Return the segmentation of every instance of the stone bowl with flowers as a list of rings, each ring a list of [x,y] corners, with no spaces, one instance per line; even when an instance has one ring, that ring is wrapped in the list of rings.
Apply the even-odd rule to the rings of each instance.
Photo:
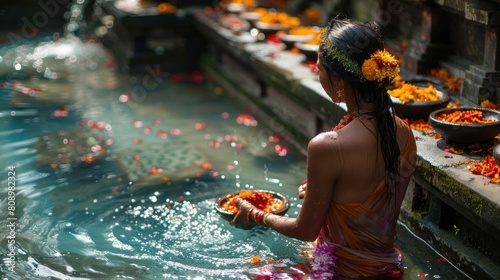
[[[296,42],[294,43],[294,47],[298,49],[301,53],[305,55],[306,59],[306,61],[312,61],[316,62],[318,57],[317,52],[318,54],[319,47],[321,40],[321,30],[319,33],[315,34],[314,38],[310,40],[303,42]]]
[[[253,28],[254,26],[255,28],[255,23],[259,21],[262,17],[268,13],[268,9],[263,7],[257,7],[251,10],[245,11],[239,14],[240,17],[250,22]]]
[[[485,142],[493,139],[500,134],[500,112],[496,110],[481,108],[467,108],[447,108],[436,110],[429,115],[429,122],[435,132],[439,133],[446,142],[460,143],[467,144]]]
[[[223,0],[219,2],[218,6],[222,8],[225,12],[237,14],[253,8],[256,4],[256,0]]]
[[[361,69],[362,77],[368,81],[376,83],[380,87],[386,87],[388,93],[393,103],[393,107],[396,115],[403,118],[416,119],[427,119],[430,113],[435,110],[441,108],[446,107],[450,99],[448,95],[436,89],[431,83],[425,88],[421,87],[405,82],[399,74],[400,72],[399,62],[394,56],[385,50],[378,50],[363,62]],[[350,61],[344,59],[343,64],[350,65]]]
[[[304,43],[312,40],[321,32],[321,28],[314,26],[299,26],[288,29],[290,30],[281,30],[276,33],[277,38],[284,43],[287,49],[293,48],[295,43],[299,42],[300,43]]]
[[[260,210],[278,215],[284,215],[288,210],[290,206],[289,200],[285,195],[275,192],[267,190],[241,190],[216,198],[214,208],[224,219],[231,221],[239,210],[236,204],[236,199],[240,198],[245,200],[252,204],[255,207]]]
[[[388,89],[388,92],[393,102],[393,107],[396,114],[397,115],[402,118],[418,120],[427,120],[431,112],[439,109],[446,108],[450,100],[449,95],[442,91],[438,90],[430,83],[425,87],[401,81],[396,88]]]
[[[300,25],[300,19],[297,17],[291,16],[284,12],[269,12],[260,18],[260,20],[255,23],[255,27],[261,32],[267,36],[275,33],[281,30],[288,30],[292,28],[296,27]]]

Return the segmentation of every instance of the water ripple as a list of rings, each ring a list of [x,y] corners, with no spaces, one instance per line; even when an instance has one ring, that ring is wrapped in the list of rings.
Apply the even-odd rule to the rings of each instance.
[[[29,170],[25,172],[17,172],[16,177],[17,175],[17,180],[21,185],[24,184],[31,182],[32,182],[46,178],[51,175],[49,174],[51,173],[44,173],[33,170]]]
[[[5,159],[11,157],[19,156],[20,155],[27,156],[31,155],[36,154],[36,150],[31,148],[18,148],[20,149],[15,149],[9,152],[6,152],[2,154],[2,157]],[[1,148],[3,148],[4,147],[0,147]],[[9,148],[11,148],[10,146]]]
[[[35,109],[23,109],[25,110],[20,110],[0,111],[0,118],[5,117],[31,117],[36,116],[39,114],[39,110]]]
[[[37,142],[38,142],[38,138],[35,137],[35,138],[28,139],[12,142],[5,144],[1,145],[0,148],[1,149],[9,150],[10,149],[17,149],[23,147],[30,147]]]
[[[0,137],[12,136],[13,135],[22,133],[25,130],[22,128],[18,128],[16,129],[6,130],[0,131]]]

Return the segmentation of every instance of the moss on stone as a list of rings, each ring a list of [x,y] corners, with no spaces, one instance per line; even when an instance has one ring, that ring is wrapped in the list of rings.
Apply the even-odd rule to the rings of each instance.
[[[474,193],[466,186],[465,186],[451,177],[443,170],[435,167],[429,166],[418,166],[416,175],[421,175],[426,182],[430,185],[438,189],[460,204],[472,210],[475,214],[481,215],[483,207],[483,200],[480,195]]]

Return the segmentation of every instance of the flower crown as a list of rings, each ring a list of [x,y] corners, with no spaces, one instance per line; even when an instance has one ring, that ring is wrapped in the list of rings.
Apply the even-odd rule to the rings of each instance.
[[[365,80],[381,82],[387,79],[389,81],[393,79],[398,75],[400,70],[399,66],[399,62],[395,57],[385,50],[377,50],[375,53],[371,54],[369,58],[364,61],[361,67],[356,62],[352,60],[340,49],[331,43],[328,37],[328,32],[325,30],[321,35],[321,39],[323,46],[323,48],[332,59],[337,61],[350,73],[360,78],[363,83]]]

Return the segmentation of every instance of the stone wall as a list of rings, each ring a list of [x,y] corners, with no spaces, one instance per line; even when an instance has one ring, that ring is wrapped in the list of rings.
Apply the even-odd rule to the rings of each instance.
[[[499,58],[500,2],[496,0],[467,0],[463,1],[445,0],[379,0],[379,9],[395,3],[400,3],[402,8],[400,13],[392,15],[392,20],[388,22],[385,28],[385,36],[396,42],[406,41],[409,45],[402,55],[404,60],[403,69],[413,74],[427,74],[431,68],[445,68],[455,77],[463,79],[463,85],[459,97],[478,105],[483,100],[487,99],[500,103],[500,63]]]

